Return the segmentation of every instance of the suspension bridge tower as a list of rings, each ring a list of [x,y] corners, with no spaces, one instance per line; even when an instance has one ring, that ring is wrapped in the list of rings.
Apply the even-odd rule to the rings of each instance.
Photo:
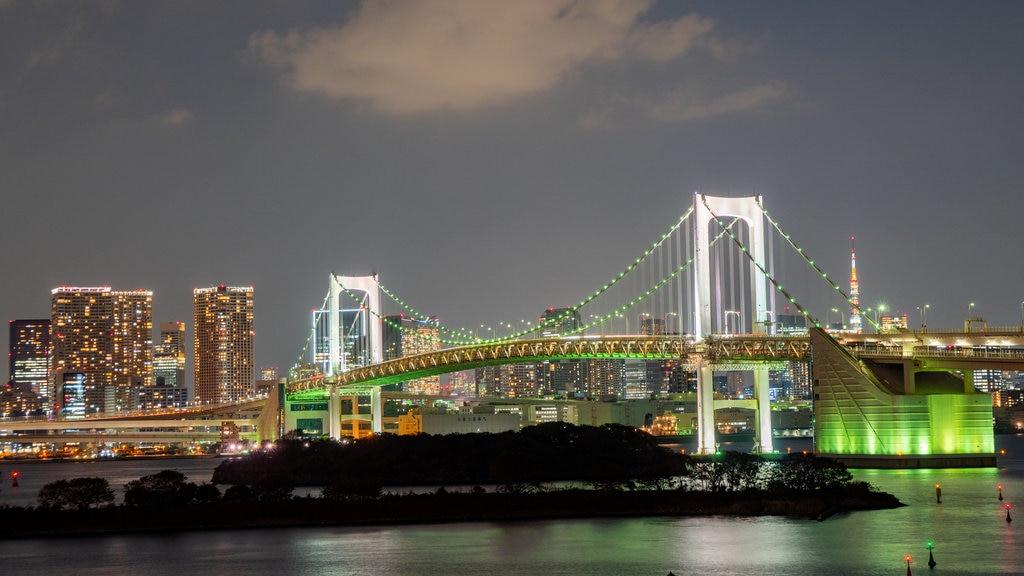
[[[765,276],[765,241],[764,218],[760,196],[736,197],[717,197],[694,193],[694,299],[693,304],[694,334],[700,341],[712,336],[712,305],[711,242],[709,229],[727,231],[727,225],[721,218],[737,218],[745,222],[749,231],[749,247],[743,250],[748,254],[751,284],[753,317],[751,324],[752,328],[760,322],[769,322],[767,280]],[[714,452],[716,427],[713,377],[716,367],[715,363],[699,356],[697,361],[699,453]],[[749,368],[734,365],[717,367],[725,370],[748,369],[753,371],[754,383],[754,406],[756,417],[755,451],[772,452],[771,418],[769,396],[768,367],[764,364],[754,364]]]
[[[328,376],[334,376],[362,365],[380,363],[382,359],[381,296],[376,274],[365,276],[341,276],[331,273],[328,296],[328,333],[329,357]],[[341,437],[340,420],[340,403],[336,389],[333,385],[330,389],[329,408],[329,435],[336,440]],[[372,429],[376,434],[383,430],[380,387],[371,387]],[[347,312],[342,302],[355,300],[355,309]],[[360,355],[352,354],[349,350],[360,350]],[[355,340],[357,345],[350,346],[350,340]]]

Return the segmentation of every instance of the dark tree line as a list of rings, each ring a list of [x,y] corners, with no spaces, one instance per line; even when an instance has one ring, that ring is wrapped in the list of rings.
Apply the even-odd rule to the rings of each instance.
[[[494,484],[515,491],[559,481],[581,481],[603,490],[676,488],[689,491],[722,492],[751,490],[788,491],[840,490],[850,487],[853,479],[843,463],[804,454],[766,457],[733,452],[712,456],[691,456],[677,453],[658,445],[654,437],[630,427],[611,424],[597,427],[550,423],[499,434],[421,435],[406,436],[382,435],[344,444],[329,440],[281,440],[271,449],[224,462],[214,471],[213,483],[264,486],[324,486],[325,496],[336,498],[348,495],[371,497],[379,495],[382,486],[454,485]]]

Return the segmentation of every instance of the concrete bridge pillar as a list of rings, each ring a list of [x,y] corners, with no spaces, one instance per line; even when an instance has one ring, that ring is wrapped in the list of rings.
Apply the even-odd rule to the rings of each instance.
[[[696,362],[697,388],[698,434],[698,453],[703,454],[713,453],[715,449],[715,434],[716,430],[714,404],[713,365],[702,358],[698,358]]]
[[[383,433],[383,419],[382,396],[380,387],[374,386],[371,391],[371,403],[372,425],[372,430],[374,434],[379,434]]]
[[[966,394],[971,394],[975,393],[974,376],[974,370],[963,370],[963,381],[964,385],[963,392]]]
[[[340,401],[335,386],[329,386],[328,391],[328,418],[329,422],[328,427],[328,433],[330,438],[334,440],[340,440],[341,436],[341,426]]]
[[[769,390],[769,371],[767,367],[758,367],[753,370],[754,384],[754,390],[757,406],[756,412],[757,424],[757,434],[755,450],[765,453],[773,452],[773,444]]]

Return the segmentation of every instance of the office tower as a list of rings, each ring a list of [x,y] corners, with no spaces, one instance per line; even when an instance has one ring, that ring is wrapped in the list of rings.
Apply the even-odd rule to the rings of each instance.
[[[388,360],[440,350],[441,346],[439,331],[439,323],[437,318],[417,319],[406,317],[402,315],[386,316],[382,326],[383,359]],[[437,395],[441,392],[440,375],[421,378],[403,383],[403,391],[411,393]]]
[[[9,321],[9,381],[13,387],[22,391],[32,391],[44,399],[44,407],[48,404],[51,393],[49,380],[50,362],[50,319],[22,319]]]
[[[237,401],[254,394],[254,363],[253,350],[254,328],[254,303],[252,287],[230,287],[223,285],[216,287],[194,289],[194,368],[195,398],[197,402],[217,403]]]
[[[160,323],[158,342],[154,345],[153,360],[153,387],[187,388],[185,381],[186,356],[185,343],[185,324],[181,322]]]
[[[862,333],[862,320],[859,307],[859,285],[856,273],[856,264],[854,244],[854,237],[851,235],[851,268],[850,291],[850,302],[851,306],[850,317],[850,330],[855,333]]]
[[[153,332],[151,291],[138,290],[136,291],[115,291],[110,293],[113,300],[112,311],[112,359],[115,411],[130,410],[137,407],[136,396],[140,388],[152,386],[152,336]],[[107,411],[111,411],[108,404]]]

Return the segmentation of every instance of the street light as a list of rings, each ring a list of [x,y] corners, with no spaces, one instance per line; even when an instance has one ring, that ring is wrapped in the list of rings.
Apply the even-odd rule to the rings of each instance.
[[[679,315],[677,312],[666,312],[664,316],[671,316],[675,317],[675,322],[676,328],[673,334],[682,334],[681,329]],[[1022,325],[1024,325],[1024,302],[1022,302]],[[668,323],[666,322],[665,330],[668,331]]]
[[[930,306],[930,304],[924,304],[926,305],[916,307],[920,313],[921,317],[921,328],[927,328],[926,313],[927,310]],[[1022,303],[1022,310],[1024,310],[1024,303]]]
[[[623,318],[625,322],[625,334],[628,335],[629,333],[629,326],[628,315],[622,314],[618,312],[616,312],[615,316]]]
[[[741,322],[740,312],[735,310],[724,310],[724,316],[726,333],[730,334],[734,332],[729,332],[729,315],[732,314],[736,315],[737,319],[737,330],[739,329],[739,325]]]
[[[839,313],[841,318],[839,329],[845,328],[845,314],[841,311],[836,308],[831,308],[831,310],[827,312],[826,316],[827,318],[826,329],[831,329],[832,327],[830,320],[830,312]]]

